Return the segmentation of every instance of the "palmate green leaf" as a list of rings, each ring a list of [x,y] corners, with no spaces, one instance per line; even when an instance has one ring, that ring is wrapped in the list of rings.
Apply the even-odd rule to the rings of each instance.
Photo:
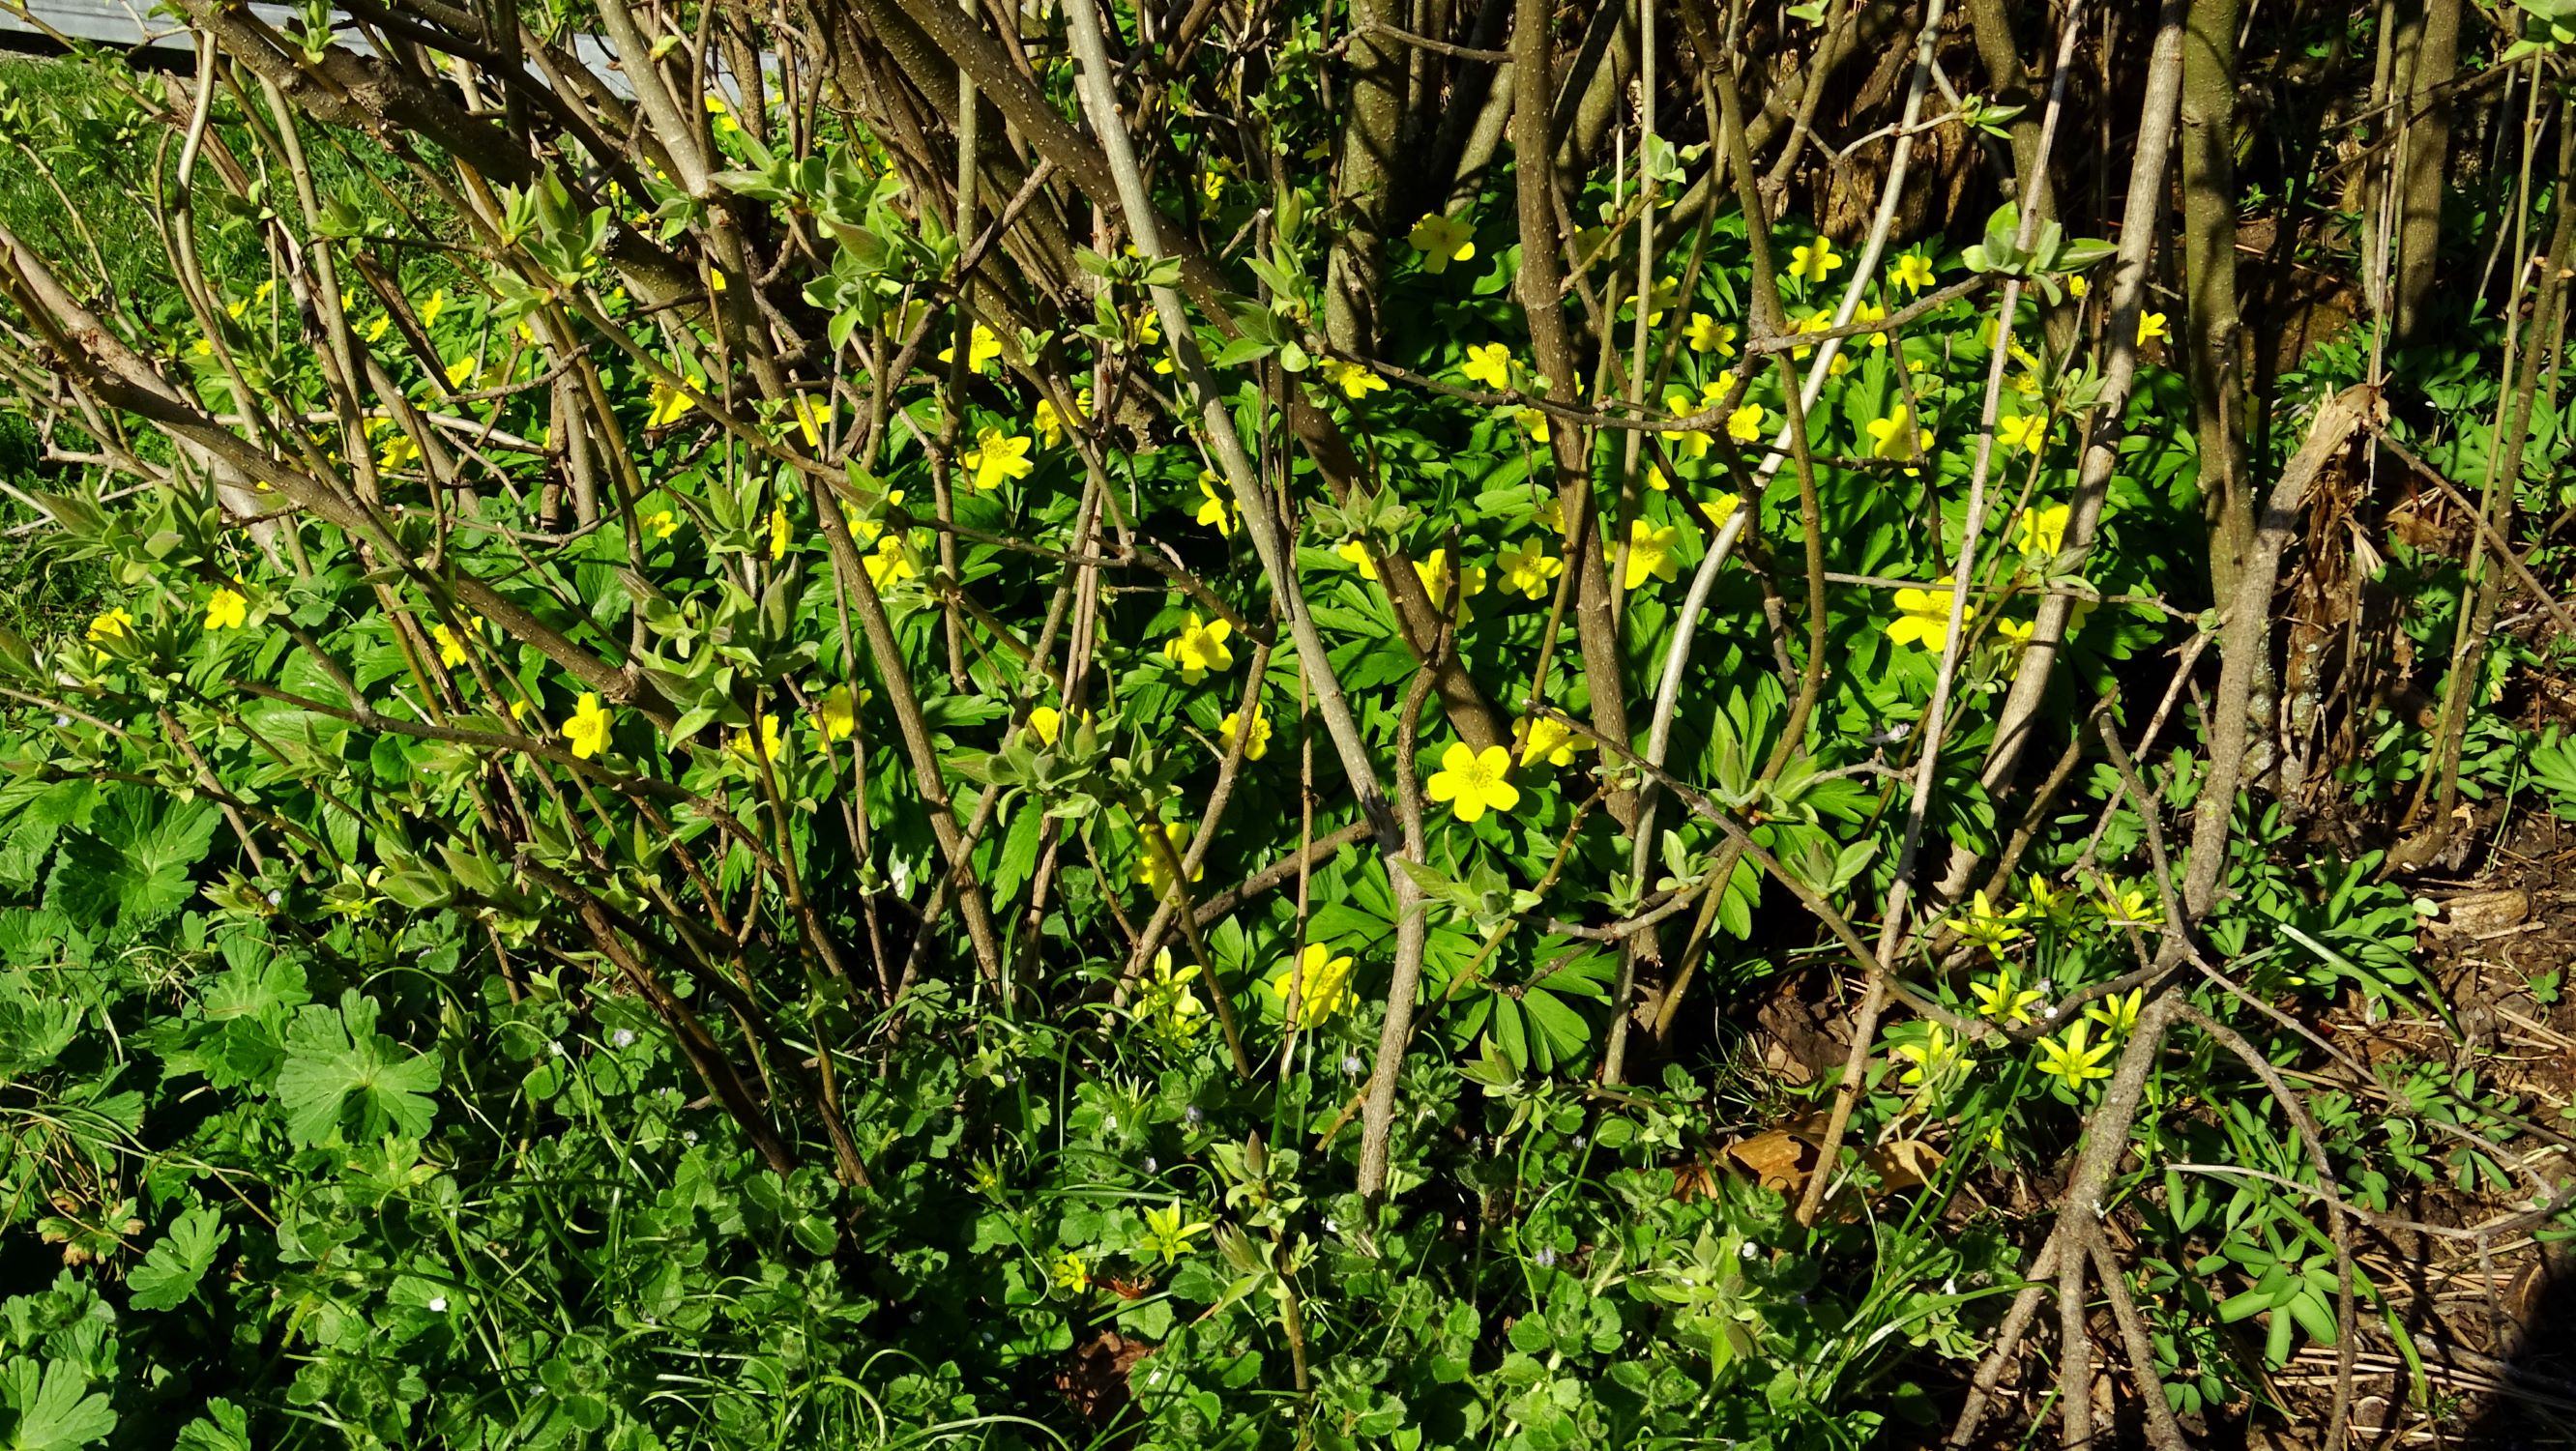
[[[128,1276],[129,1303],[138,1309],[169,1310],[191,1299],[229,1234],[217,1209],[201,1205],[183,1212]]]
[[[221,815],[211,803],[155,799],[132,790],[118,793],[93,821],[89,831],[67,837],[61,844],[48,880],[46,902],[84,927],[109,927],[114,938],[129,939],[170,915],[193,896],[191,872],[210,848]]]
[[[407,1054],[400,1044],[375,1032],[379,1006],[353,989],[344,993],[339,1008],[316,1005],[301,1009],[287,1033],[287,1061],[279,1072],[275,1091],[286,1112],[289,1137],[301,1147],[336,1142],[345,1124],[354,1128],[357,1140],[372,1140],[390,1128],[418,1139],[432,1123],[436,1107],[429,1096],[441,1083],[440,1061],[433,1055]]]
[[[76,1451],[104,1439],[114,1429],[117,1419],[106,1394],[88,1392],[88,1378],[77,1365],[65,1360],[48,1360],[41,1369],[33,1359],[12,1360],[0,1382],[18,1417],[8,1440],[9,1451]]]
[[[238,1405],[217,1396],[206,1403],[205,1414],[181,1429],[176,1442],[177,1451],[252,1451],[246,1414]]]

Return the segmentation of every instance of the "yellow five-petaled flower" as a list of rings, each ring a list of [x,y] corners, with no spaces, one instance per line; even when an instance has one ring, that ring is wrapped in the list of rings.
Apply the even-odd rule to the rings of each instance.
[[[1800,245],[1792,249],[1790,274],[1793,279],[1810,284],[1820,283],[1841,266],[1844,259],[1835,253],[1831,239],[1820,237],[1812,246]]]
[[[1928,649],[1945,650],[1949,640],[1949,616],[1952,602],[1950,588],[1946,585],[1931,589],[1903,588],[1896,591],[1895,602],[1900,615],[1887,628],[1888,639],[1897,644],[1919,643]],[[1962,609],[1961,624],[1974,618],[1976,611],[1972,605]]]
[[[1550,717],[1536,716],[1515,720],[1514,731],[1518,763],[1523,766],[1541,763],[1557,767],[1570,766],[1576,751],[1591,745],[1570,727]]]
[[[1408,240],[1423,259],[1423,271],[1434,275],[1443,274],[1452,261],[1470,261],[1475,255],[1472,224],[1437,213],[1430,213],[1422,217],[1411,229]]]
[[[1159,825],[1149,824],[1140,840],[1134,873],[1136,882],[1155,897],[1160,898],[1173,885],[1173,878],[1166,864],[1166,853],[1173,863],[1184,859],[1191,837],[1191,830],[1185,825],[1173,823]],[[1190,881],[1203,879],[1205,867],[1203,863],[1190,873]],[[1151,838],[1158,831],[1165,850],[1157,850]]]
[[[1325,361],[1322,366],[1327,378],[1349,398],[1356,400],[1375,392],[1387,391],[1388,385],[1377,373],[1362,364],[1335,359]]]
[[[1286,965],[1288,969],[1272,979],[1270,986],[1285,1008],[1293,995],[1298,1006],[1294,1021],[1301,1026],[1311,1026],[1341,1012],[1351,1001],[1348,984],[1353,964],[1352,956],[1334,956],[1324,943],[1307,943],[1296,960]]]
[[[1232,625],[1222,618],[1203,622],[1194,610],[1187,617],[1188,623],[1164,645],[1163,655],[1180,670],[1185,683],[1196,684],[1210,671],[1231,669],[1233,657],[1226,643],[1232,632]]]
[[[1462,365],[1462,371],[1468,379],[1495,390],[1507,390],[1511,385],[1511,360],[1508,348],[1499,342],[1469,346],[1466,351],[1466,360]]]
[[[1202,499],[1194,517],[1196,524],[1215,528],[1221,536],[1230,537],[1236,525],[1230,497],[1219,490],[1224,481],[1211,471],[1203,469],[1199,472],[1197,483]]]
[[[960,463],[969,473],[974,488],[987,491],[998,488],[1003,482],[1027,476],[1034,469],[1027,457],[1032,445],[1030,437],[1004,434],[998,427],[986,425],[978,429],[975,443],[960,456]]]
[[[1472,824],[1489,810],[1507,814],[1517,805],[1520,793],[1509,781],[1512,757],[1506,748],[1497,744],[1478,751],[1463,742],[1450,744],[1442,757],[1441,768],[1427,782],[1427,794],[1432,802],[1449,804],[1458,819]]]
[[[219,587],[209,599],[204,620],[204,629],[211,631],[242,628],[247,625],[248,603],[245,595],[229,587]]]
[[[1714,353],[1720,357],[1732,357],[1736,353],[1735,342],[1738,332],[1734,325],[1720,321],[1707,313],[1693,313],[1684,331],[1685,340],[1695,353]]]
[[[835,686],[816,701],[813,707],[815,726],[826,741],[837,741],[853,734],[858,698],[849,685],[845,683]]]
[[[575,758],[587,759],[606,752],[614,715],[602,707],[598,694],[586,693],[579,697],[574,713],[564,726],[564,734]]]
[[[1640,518],[1632,521],[1623,588],[1634,591],[1649,577],[1669,582],[1677,577],[1676,545],[1680,534],[1677,526],[1657,527]]]
[[[1244,738],[1243,754],[1246,760],[1261,760],[1266,754],[1273,731],[1265,713],[1256,703],[1253,709],[1249,732]],[[1233,749],[1238,735],[1244,729],[1241,723],[1241,712],[1229,712],[1223,719],[1220,726],[1220,740],[1229,751]]]
[[[1563,573],[1563,562],[1548,552],[1541,540],[1533,538],[1506,548],[1496,559],[1504,574],[1505,589],[1518,591],[1531,600],[1543,598],[1550,590],[1550,582]]]

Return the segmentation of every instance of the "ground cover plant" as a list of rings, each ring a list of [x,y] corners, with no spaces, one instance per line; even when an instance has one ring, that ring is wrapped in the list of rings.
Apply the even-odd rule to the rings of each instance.
[[[2576,817],[2562,528],[2576,500],[2561,424],[2576,152],[2559,7],[1900,4],[1243,3],[355,4],[275,23],[223,0],[173,0],[186,50],[0,60],[0,474],[12,511],[0,564],[0,1421],[15,1448],[357,1446],[1567,1447],[2146,1444],[2551,1433],[2571,1085],[2559,820]]]

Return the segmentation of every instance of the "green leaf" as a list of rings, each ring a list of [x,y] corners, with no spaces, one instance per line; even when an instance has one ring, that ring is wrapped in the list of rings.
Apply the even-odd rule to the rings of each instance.
[[[128,1274],[131,1305],[142,1310],[168,1310],[191,1299],[229,1233],[216,1209],[201,1205],[180,1214],[163,1238],[148,1251],[143,1262]]]
[[[206,1403],[206,1413],[179,1430],[174,1451],[253,1451],[245,1411],[228,1400],[217,1396]]]
[[[390,1126],[410,1138],[420,1138],[432,1121],[436,1107],[428,1096],[440,1085],[440,1062],[434,1055],[405,1054],[400,1044],[375,1032],[379,1006],[353,989],[344,993],[338,1009],[311,1005],[300,1010],[287,1035],[288,1060],[279,1072],[276,1092],[287,1113],[289,1137],[301,1147],[335,1142],[344,1125],[354,1125],[359,1141],[375,1140]]]
[[[116,1426],[117,1418],[105,1393],[87,1393],[88,1379],[71,1361],[51,1360],[44,1365],[40,1382],[34,1361],[18,1359],[7,1368],[8,1398],[21,1413],[9,1440],[11,1451],[73,1451],[104,1439]]]
[[[123,791],[94,820],[91,831],[72,836],[61,844],[48,884],[46,901],[84,926],[113,926],[112,936],[127,940],[171,914],[194,894],[189,872],[206,856],[221,816],[212,804],[153,799],[137,791]]]

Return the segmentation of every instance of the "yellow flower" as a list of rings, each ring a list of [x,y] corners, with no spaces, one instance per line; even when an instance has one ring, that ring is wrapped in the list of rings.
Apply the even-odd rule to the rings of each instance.
[[[124,607],[118,606],[96,616],[87,627],[86,639],[93,643],[114,638],[122,638],[131,634],[135,619]]]
[[[1819,237],[1812,246],[1801,245],[1793,248],[1790,274],[1793,279],[1810,284],[1822,282],[1842,265],[1844,259],[1835,253],[1830,239]]]
[[[1693,351],[1699,353],[1714,353],[1721,357],[1732,357],[1736,354],[1735,340],[1738,334],[1735,325],[1719,321],[1709,314],[1695,312],[1691,316],[1684,332],[1685,340]]]
[[[2111,1077],[2112,1069],[2103,1062],[2114,1049],[2109,1040],[2088,1046],[2089,1024],[2079,1021],[2071,1026],[2060,1040],[2043,1039],[2038,1044],[2041,1056],[2039,1072],[2060,1079],[2069,1089],[2080,1089],[2086,1082]]]
[[[450,390],[465,389],[469,380],[477,375],[481,367],[481,359],[477,356],[470,355],[458,359],[446,366],[444,375]]]
[[[2052,888],[2048,882],[2036,872],[2027,877],[2025,904],[2031,915],[2053,926],[2068,926],[2074,919],[2074,906],[2067,892]]]
[[[1092,1283],[1089,1269],[1082,1257],[1070,1251],[1058,1254],[1050,1269],[1050,1283],[1054,1288],[1073,1294],[1080,1294],[1087,1291]]]
[[[1508,750],[1501,745],[1490,746],[1479,752],[1462,742],[1450,744],[1443,756],[1440,770],[1430,777],[1426,791],[1432,802],[1449,804],[1459,821],[1473,823],[1490,810],[1507,814],[1517,805],[1520,793],[1508,780],[1512,762]]]
[[[1165,1264],[1172,1263],[1189,1250],[1189,1239],[1213,1227],[1204,1222],[1185,1224],[1183,1207],[1177,1202],[1168,1207],[1146,1211],[1147,1238]]]
[[[1037,404],[1034,415],[1034,425],[1047,448],[1055,448],[1062,443],[1065,425],[1065,420],[1058,414],[1050,400],[1041,399]],[[1077,421],[1080,416],[1077,410]]]
[[[1422,217],[1411,229],[1408,241],[1423,258],[1422,267],[1427,274],[1440,275],[1454,261],[1468,261],[1475,256],[1472,224],[1431,212]]]
[[[435,291],[420,309],[419,316],[424,329],[434,326],[448,304],[448,292],[442,288]]]
[[[1206,1023],[1207,1010],[1189,984],[1200,977],[1200,970],[1194,963],[1175,969],[1169,948],[1158,950],[1151,971],[1130,1004],[1130,1018],[1160,1041],[1175,1046],[1188,1044]]]
[[[1329,380],[1341,389],[1348,398],[1356,400],[1375,392],[1387,391],[1389,385],[1372,370],[1357,363],[1327,359],[1322,366]]]
[[[1265,757],[1272,734],[1272,729],[1265,712],[1256,704],[1243,750],[1244,759],[1257,761]],[[1238,733],[1241,728],[1239,711],[1227,713],[1220,725],[1220,740],[1229,751],[1233,749]]]
[[[2045,414],[2031,413],[2000,419],[1997,425],[1997,440],[2008,447],[2022,447],[2033,453],[2041,452],[2045,446],[2049,423]]]
[[[1222,618],[1204,622],[1194,610],[1187,615],[1188,623],[1167,642],[1163,650],[1165,658],[1179,668],[1185,683],[1194,685],[1200,682],[1209,670],[1229,670],[1234,661],[1226,642],[1232,631],[1232,625]]]
[[[1528,407],[1521,407],[1513,411],[1514,419],[1533,442],[1544,444],[1550,442],[1549,422],[1546,414],[1539,409]]]
[[[364,340],[371,344],[380,341],[391,326],[390,314],[379,314],[370,320],[364,332]]]
[[[733,134],[739,130],[739,124],[733,119],[729,106],[719,95],[709,94],[704,97],[705,108],[711,119],[712,130],[718,135]]]
[[[1870,457],[1889,460],[1912,460],[1931,449],[1934,439],[1931,432],[1916,425],[1907,406],[1900,404],[1886,418],[1869,421],[1865,426],[1872,441]],[[1907,468],[1908,474],[1919,474],[1919,468]]]
[[[1502,342],[1468,346],[1462,370],[1468,379],[1495,390],[1507,390],[1511,385],[1511,362],[1508,348]]]
[[[1575,751],[1589,748],[1591,743],[1572,728],[1550,717],[1538,716],[1515,720],[1513,729],[1518,764],[1524,767],[1540,763],[1556,767],[1571,766]]]
[[[790,518],[783,502],[774,506],[769,521],[769,554],[773,561],[783,559],[788,549],[790,538]]]
[[[2133,1032],[2142,1007],[2144,989],[2140,988],[2125,994],[2110,994],[2087,1008],[2084,1016],[2104,1027],[2106,1041],[2125,1039]]]
[[[783,742],[779,721],[775,714],[764,713],[759,717],[758,759],[775,762],[782,750]],[[727,746],[734,754],[747,760],[753,759],[755,747],[753,733],[748,728],[735,731]]]
[[[1134,870],[1136,883],[1158,898],[1171,888],[1172,880],[1165,866],[1162,854],[1153,850],[1150,842],[1140,841]],[[1190,828],[1174,823],[1146,827],[1147,832],[1160,831],[1173,861],[1184,861],[1191,836]],[[1204,878],[1203,863],[1189,875],[1192,882]]]
[[[2019,645],[2026,645],[2035,630],[2035,622],[2010,619],[1999,619],[1995,625],[1996,632],[2005,639]]]
[[[1935,272],[1930,260],[1920,253],[1908,252],[1897,257],[1893,270],[1893,281],[1913,293],[1918,294],[1935,282]]]
[[[1355,1000],[1348,986],[1353,963],[1352,956],[1334,956],[1323,943],[1308,943],[1295,961],[1269,982],[1285,1010],[1293,990],[1297,1001],[1296,1022],[1301,1026],[1311,1026],[1337,1014]]]
[[[881,590],[890,584],[914,577],[917,571],[899,535],[886,534],[877,541],[875,551],[864,560],[864,566],[872,585]]]
[[[1200,190],[1204,203],[1213,206],[1220,200],[1225,182],[1225,164],[1220,159],[1211,161],[1200,176]]]
[[[1504,572],[1506,589],[1519,591],[1532,601],[1545,597],[1551,589],[1550,582],[1563,572],[1563,562],[1548,552],[1540,540],[1530,539],[1505,549],[1498,557],[1497,563]]]
[[[1001,357],[1002,348],[998,338],[985,326],[979,322],[972,325],[970,337],[969,363],[970,371],[985,372],[986,365]],[[954,362],[954,343],[950,347],[943,349],[937,357],[944,363]]]
[[[2000,957],[2004,945],[2025,935],[2017,923],[2024,914],[2024,907],[2016,906],[2008,912],[1997,913],[1985,891],[1981,890],[1974,895],[1972,910],[1966,914],[1949,919],[1949,924],[1964,936],[1983,945]]]
[[[2079,301],[2087,297],[2089,293],[2089,279],[2081,274],[2074,274],[2065,279],[2070,296]]]
[[[1950,588],[1945,585],[1930,589],[1903,588],[1896,591],[1895,603],[1900,616],[1887,627],[1888,639],[1897,644],[1918,643],[1931,650],[1946,649],[1949,637]],[[1961,621],[1963,625],[1974,618],[1976,611],[1972,605],[1962,610]]]
[[[219,587],[208,601],[203,627],[210,631],[242,628],[247,625],[247,596],[229,587]]]
[[[1911,1064],[1900,1077],[1901,1086],[1917,1089],[1936,1084],[1951,1069],[1964,1060],[1955,1039],[1942,1025],[1935,1023],[1929,1025],[1923,1038],[1895,1045],[1893,1055]]]
[[[663,509],[647,515],[641,523],[658,540],[666,540],[676,533],[679,526],[677,515],[673,510]]]
[[[1203,526],[1214,527],[1223,537],[1230,537],[1236,525],[1229,495],[1218,490],[1223,481],[1213,472],[1202,468],[1196,480],[1203,499],[1194,516],[1194,522]]]
[[[844,502],[843,513],[845,522],[853,534],[870,544],[880,544],[885,528],[883,520],[864,518],[856,507]],[[906,497],[903,490],[893,490],[886,494],[883,502],[888,509],[900,506]]]
[[[2020,529],[2022,548],[2025,554],[2043,560],[2054,560],[2063,548],[2064,533],[2070,514],[2069,505],[2033,505],[2025,510],[2020,519]]]
[[[1005,435],[997,426],[985,425],[978,430],[975,444],[961,456],[960,462],[970,473],[974,488],[987,491],[997,488],[1005,481],[1023,478],[1034,470],[1027,458],[1033,442],[1028,436]]]
[[[1623,588],[1634,591],[1649,577],[1669,582],[1677,577],[1675,547],[1679,533],[1678,526],[1654,527],[1641,518],[1632,521]]]
[[[1728,417],[1727,430],[1731,440],[1741,443],[1754,443],[1760,440],[1764,432],[1765,414],[1760,404],[1748,402],[1731,411]]]
[[[1366,581],[1375,581],[1378,577],[1374,561],[1366,545],[1360,539],[1354,538],[1344,541],[1336,547],[1335,553],[1341,558],[1351,563]]]
[[[836,741],[849,737],[855,729],[855,712],[859,701],[849,684],[837,684],[817,700],[812,708],[815,725],[825,741]]]
[[[1864,324],[1880,321],[1886,317],[1886,310],[1878,305],[1864,302],[1855,309],[1852,322]],[[1887,338],[1885,332],[1872,332],[1867,339],[1872,347],[1884,348]]]
[[[2114,926],[2156,926],[2162,921],[2159,907],[2149,903],[2144,890],[2122,889],[2105,882],[2102,909],[2105,921]]]
[[[469,657],[463,639],[445,623],[433,623],[431,633],[437,647],[441,664],[449,668],[461,667],[466,664]]]
[[[1707,433],[1693,430],[1663,431],[1662,436],[1668,448],[1675,450],[1679,457],[1688,460],[1697,460],[1705,457],[1711,446],[1711,439]],[[1665,403],[1667,412],[1678,418],[1689,417],[1698,411],[1690,394],[1679,389],[1668,393]]]
[[[1732,492],[1721,492],[1700,505],[1701,511],[1710,522],[1712,528],[1722,528],[1741,506],[1740,496]]]
[[[686,414],[692,405],[687,393],[656,380],[651,387],[651,409],[647,422],[648,429],[656,429],[668,426]]]
[[[791,400],[791,414],[809,449],[821,450],[834,410],[833,405],[828,399],[819,401],[800,395]]]
[[[1991,983],[1972,981],[1970,985],[1981,1016],[2012,1026],[2025,1026],[2031,1023],[2030,1008],[2040,1002],[2044,995],[2036,989],[2021,989],[2011,968],[2004,968]]]
[[[1043,745],[1051,747],[1056,744],[1061,730],[1062,714],[1056,707],[1041,705],[1031,709],[1025,727],[1039,738]]]
[[[407,467],[418,461],[420,454],[418,446],[408,434],[398,433],[387,440],[377,456],[378,468],[389,471]]]
[[[2136,341],[2141,346],[2151,341],[2168,338],[2166,314],[2159,312],[2141,312]]]
[[[1434,608],[1444,616],[1454,613],[1461,627],[1472,620],[1472,613],[1464,602],[1482,592],[1487,584],[1488,572],[1484,566],[1471,565],[1453,573],[1444,547],[1434,549],[1427,558],[1413,562],[1413,568]]]
[[[564,735],[575,758],[586,759],[602,754],[607,748],[614,715],[602,707],[597,694],[585,693],[579,697],[575,711],[565,725]]]

